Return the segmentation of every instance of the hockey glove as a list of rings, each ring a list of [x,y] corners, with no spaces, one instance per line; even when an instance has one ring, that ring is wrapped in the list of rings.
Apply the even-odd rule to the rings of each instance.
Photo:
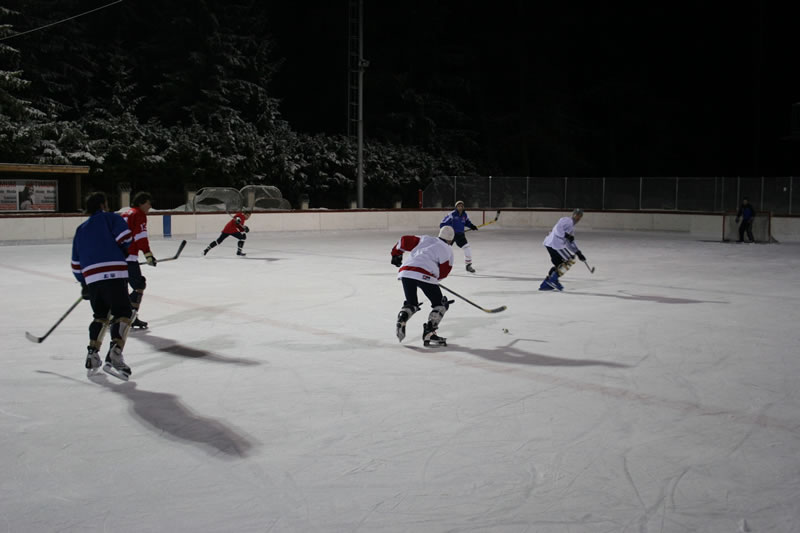
[[[393,255],[391,260],[391,264],[397,267],[399,267],[402,265],[403,257],[402,255]]]
[[[249,232],[250,230],[248,226],[244,226],[244,228],[243,228],[245,233]]]
[[[81,297],[85,300],[90,300],[90,294],[89,289],[87,284],[83,283],[81,289]]]
[[[446,308],[444,309],[449,309],[449,307],[451,304],[455,302],[455,300],[448,300],[447,296],[443,296],[442,299],[442,305]]]
[[[579,260],[586,262],[586,258],[580,250],[578,250],[576,254]]]
[[[157,261],[155,257],[153,256],[152,252],[146,252],[144,255],[148,265],[155,267],[157,265]]]
[[[570,242],[574,242],[574,236],[570,234],[565,234],[565,239]]]
[[[471,225],[470,229],[473,231],[478,231],[478,227],[473,224],[474,225]]]

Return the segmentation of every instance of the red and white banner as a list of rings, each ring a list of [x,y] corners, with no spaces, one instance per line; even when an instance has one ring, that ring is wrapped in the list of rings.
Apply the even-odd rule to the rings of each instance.
[[[18,179],[14,180],[0,180],[0,212],[19,211],[57,211],[58,185],[57,180],[27,180]]]

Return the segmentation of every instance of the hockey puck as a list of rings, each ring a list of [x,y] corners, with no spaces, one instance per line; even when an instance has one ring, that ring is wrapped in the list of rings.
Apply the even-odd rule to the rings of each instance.
[[[509,330],[506,328],[504,328],[502,329],[503,333],[508,334],[509,334]]]

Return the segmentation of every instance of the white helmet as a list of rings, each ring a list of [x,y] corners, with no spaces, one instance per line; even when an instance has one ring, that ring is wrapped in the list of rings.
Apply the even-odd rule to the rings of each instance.
[[[453,227],[448,225],[445,225],[440,228],[439,232],[438,237],[450,242],[454,241],[455,233]]]

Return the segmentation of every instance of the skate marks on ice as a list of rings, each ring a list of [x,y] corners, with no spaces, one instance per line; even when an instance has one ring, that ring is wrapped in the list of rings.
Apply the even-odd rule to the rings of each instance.
[[[449,277],[470,278],[481,278],[505,281],[525,282],[534,283],[534,282],[539,283],[541,280],[541,276],[517,276],[494,274],[484,274],[479,271],[473,274],[454,273]]]
[[[178,306],[182,310],[169,314],[160,316],[157,318],[148,320],[149,327],[165,325],[172,326],[183,323],[190,323],[198,320],[211,320],[217,317],[223,317],[229,313],[231,309],[241,303],[190,306],[187,302],[156,295],[148,295],[148,299],[156,302]],[[135,338],[138,334],[149,330],[142,330],[132,329],[130,334]]]
[[[472,350],[450,343],[446,347],[426,348],[414,346],[403,346],[425,357],[446,360],[460,366],[482,369],[493,373],[513,375],[549,386],[555,386],[578,392],[595,394],[643,406],[652,406],[680,413],[684,416],[707,417],[719,420],[726,424],[734,423],[754,427],[783,431],[797,436],[800,428],[796,420],[768,415],[763,412],[756,413],[728,407],[709,405],[696,401],[668,398],[652,393],[646,393],[625,388],[582,380],[554,374],[545,374],[529,372],[521,373],[515,367],[508,365],[497,365],[472,359],[453,359],[453,352],[470,352]],[[627,365],[606,362],[606,366],[630,367]],[[498,350],[474,350],[478,352],[494,352]]]
[[[478,272],[474,274],[466,274],[459,272],[449,274],[447,279],[460,278],[466,279],[475,278],[481,278],[504,281],[503,280],[516,282],[537,283],[541,282],[541,276],[520,276],[485,274]],[[381,273],[370,272],[359,274],[364,276],[379,277],[388,277],[386,273]],[[389,276],[396,276],[396,272],[388,271]],[[518,292],[511,292],[505,291],[509,294],[518,294]]]
[[[312,335],[328,339],[333,339],[347,349],[354,345],[377,348],[395,344],[353,334],[343,333],[288,320],[282,320],[239,310],[247,304],[242,302],[233,302],[229,304],[199,307],[191,302],[172,298],[166,298],[155,295],[151,299],[185,309],[167,317],[161,317],[157,320],[151,321],[150,324],[167,323],[182,321],[187,321],[193,317],[208,320],[210,311],[210,316],[223,315],[229,319],[240,319],[242,323],[257,324],[282,330],[298,332],[305,336]],[[349,298],[356,294],[355,285],[347,284],[351,289],[350,294],[342,297]],[[321,305],[313,302],[305,309],[312,309]],[[322,346],[329,349],[333,345],[329,343]],[[303,347],[302,343],[295,346]]]
[[[147,330],[144,330],[135,336],[135,339],[150,345],[157,351],[185,358],[196,359],[218,363],[233,364],[243,366],[252,366],[261,365],[262,361],[244,358],[227,356],[212,351],[195,348],[181,344],[173,339],[154,335]]]
[[[495,349],[470,348],[449,342],[447,346],[430,348],[431,347],[406,346],[404,347],[423,353],[447,351],[463,352],[492,362],[508,364],[554,367],[568,367],[603,366],[611,368],[630,368],[630,365],[606,361],[590,359],[575,359],[549,356],[527,351],[513,346],[519,341],[525,341],[538,342],[530,339],[514,339],[505,346],[501,346]]]
[[[237,459],[247,457],[256,445],[256,441],[233,429],[221,421],[195,413],[181,402],[178,396],[168,393],[156,392],[139,389],[134,381],[120,383],[111,381],[104,374],[98,374],[89,378],[92,383],[100,385],[121,396],[130,402],[130,410],[134,419],[158,435],[180,443],[194,445],[212,456],[227,459]],[[53,375],[80,383],[86,383],[70,377],[47,371],[36,371],[39,373]]]
[[[233,256],[212,256],[208,255],[203,258],[205,261],[224,260],[232,260],[241,261],[252,260],[259,261],[274,262],[282,260],[284,258],[264,257],[253,257],[249,255],[249,251],[247,256],[238,256],[234,254]]]
[[[705,300],[657,295],[635,294],[627,294],[623,291],[618,291],[618,294],[580,291],[567,287],[562,291],[549,291],[543,292],[537,289],[533,289],[528,291],[494,291],[490,292],[486,291],[474,293],[479,296],[490,295],[500,297],[504,296],[541,295],[554,295],[552,294],[565,295],[594,296],[604,298],[611,298],[632,301],[636,301],[651,302],[665,304],[723,304],[727,305],[731,302],[719,300]]]
[[[534,289],[527,291],[489,291],[477,292],[474,294],[483,295],[506,296],[559,294],[568,295],[591,296],[619,299],[633,301],[644,301],[665,304],[723,304],[727,305],[731,302],[722,300],[708,300],[668,296],[653,294],[635,294],[628,291],[619,290],[616,294],[612,293],[591,292],[578,290],[573,290],[570,286],[561,291],[550,291],[544,292]],[[603,281],[605,280],[599,279],[595,281]]]
[[[718,300],[704,300],[685,298],[656,295],[633,294],[620,290],[617,294],[590,292],[573,291],[565,290],[560,293],[567,294],[585,296],[591,296],[620,299],[634,301],[645,301],[666,304],[729,304],[730,302]]]

